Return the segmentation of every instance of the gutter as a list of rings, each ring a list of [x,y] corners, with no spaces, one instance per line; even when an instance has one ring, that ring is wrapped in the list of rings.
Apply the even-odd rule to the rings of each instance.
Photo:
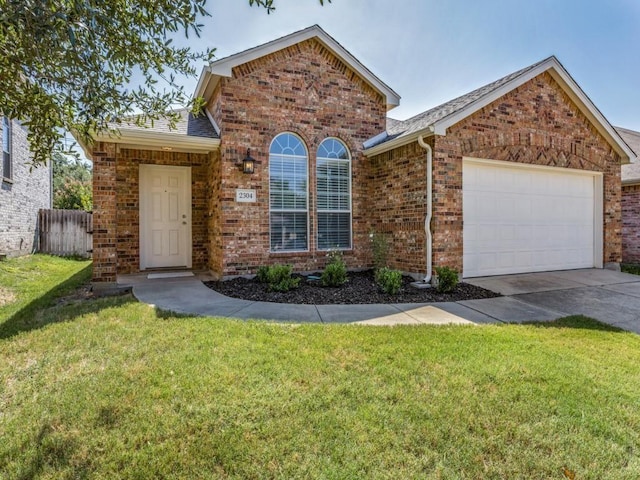
[[[426,275],[422,281],[425,286],[431,282],[432,276],[432,235],[431,231],[432,209],[432,179],[433,175],[432,170],[432,147],[424,141],[424,136],[420,135],[417,139],[419,146],[426,150],[427,160],[426,172],[427,178],[427,205],[425,221],[426,245],[426,263],[427,271]]]
[[[363,154],[367,157],[371,157],[414,142],[420,138],[426,136],[430,136],[436,133],[434,126],[431,125],[427,127],[407,135],[402,135],[393,139],[376,145],[370,148],[366,148],[366,144],[378,138],[377,136],[363,144],[364,148]]]

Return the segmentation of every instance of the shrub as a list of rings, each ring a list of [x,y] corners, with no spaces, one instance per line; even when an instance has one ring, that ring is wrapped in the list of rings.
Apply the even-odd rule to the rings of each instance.
[[[459,283],[458,272],[454,269],[444,266],[446,267],[437,267],[435,268],[437,279],[437,291],[441,293],[445,293],[453,291],[458,284]]]
[[[267,266],[260,266],[257,271],[256,276],[257,280],[262,283],[268,283],[269,267]]]
[[[346,265],[343,259],[341,251],[333,250],[328,253],[330,260],[321,275],[321,281],[323,286],[336,287],[343,285],[347,280],[347,272]]]
[[[267,282],[271,291],[286,292],[298,286],[300,279],[291,277],[292,267],[289,265],[276,264],[268,267],[267,276]]]
[[[389,249],[389,245],[387,239],[384,234],[378,233],[372,230],[369,235],[371,243],[374,267],[376,271],[386,266]]]
[[[376,282],[381,290],[388,294],[394,295],[398,293],[402,285],[402,275],[400,271],[391,269],[387,267],[383,267],[376,271]]]

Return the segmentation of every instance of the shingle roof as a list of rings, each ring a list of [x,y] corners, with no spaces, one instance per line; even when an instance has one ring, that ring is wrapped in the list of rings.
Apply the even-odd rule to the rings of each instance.
[[[640,156],[640,132],[635,131],[627,129],[620,127],[614,127],[618,133],[627,144],[634,152],[638,156]]]
[[[133,123],[124,123],[119,127],[131,130],[139,130],[142,132],[151,132],[177,134],[192,137],[210,138],[219,139],[219,135],[216,132],[207,115],[203,113],[195,117],[187,108],[174,110],[179,116],[174,129],[170,128],[170,123],[168,119],[164,118],[146,122],[145,126],[138,126]]]
[[[472,103],[522,75],[534,69],[539,65],[549,60],[546,59],[513,73],[473,91],[403,121],[388,119],[387,128],[387,132],[388,136],[379,142],[378,144],[397,138],[403,137],[427,128],[442,119],[463,109]]]
[[[623,139],[636,154],[636,155],[640,155],[640,132],[635,131],[615,126],[616,130]],[[626,183],[636,182],[640,183],[640,162],[633,163],[630,163],[622,166],[621,174],[622,176],[622,181]]]

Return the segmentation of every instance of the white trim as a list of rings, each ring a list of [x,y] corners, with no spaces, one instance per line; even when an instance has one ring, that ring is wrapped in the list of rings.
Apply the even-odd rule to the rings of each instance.
[[[556,80],[562,89],[603,136],[623,159],[623,162],[634,161],[637,157],[615,129],[611,125],[556,58],[553,56],[541,62],[533,68],[482,96],[461,109],[416,132],[376,146],[364,151],[364,155],[368,157],[382,153],[417,140],[421,136],[427,136],[431,134],[446,135],[446,130],[450,127],[471,115],[508,93],[546,71]]]
[[[433,125],[426,128],[405,136],[401,136],[387,142],[375,146],[362,152],[367,157],[372,157],[414,142],[417,142],[419,137],[428,138],[434,135]]]
[[[318,240],[319,234],[318,230],[319,228],[318,213],[348,213],[350,225],[349,235],[349,246],[338,248],[338,250],[345,251],[349,251],[353,249],[353,200],[352,177],[353,172],[352,163],[352,155],[346,143],[337,137],[327,137],[319,144],[316,150],[315,187],[316,220],[315,245],[317,251],[330,251],[336,248],[331,248],[323,249],[319,248],[319,242]],[[331,161],[340,161],[348,164],[349,210],[323,209],[321,210],[318,206],[318,158]],[[349,159],[337,159],[322,157],[318,156],[319,147],[328,139],[336,140],[342,144],[349,156]]]
[[[269,220],[269,254],[282,254],[307,253],[311,251],[310,246],[311,242],[310,221],[310,173],[309,169],[310,161],[308,147],[300,135],[290,131],[282,131],[274,136],[271,140],[269,147],[268,165],[267,170],[269,190],[268,192]],[[271,148],[276,138],[284,134],[290,134],[298,138],[305,150],[306,168],[307,172],[306,185],[306,208],[304,211],[300,210],[284,209],[272,209],[271,204],[271,182],[270,184],[271,174],[270,170],[271,164]],[[272,250],[271,245],[271,217],[272,212],[279,213],[305,213],[307,218],[307,247],[303,250]],[[273,154],[281,157],[302,159],[301,155]]]
[[[535,170],[546,170],[552,172],[564,171],[576,174],[590,176],[603,175],[603,173],[595,171],[569,168],[530,164],[499,160],[477,158],[475,157],[469,157],[463,156],[463,162],[479,164],[492,164],[504,168],[524,169]]]
[[[203,77],[209,75],[215,77],[232,77],[232,71],[234,67],[244,64],[310,39],[315,38],[337,57],[352,69],[373,88],[386,98],[387,111],[400,104],[400,96],[376,76],[340,44],[316,24],[307,28],[264,44],[213,62],[203,70],[194,95],[196,97],[206,97],[206,92],[210,89],[208,84],[210,80]]]
[[[436,135],[446,135],[446,130],[452,126],[527,82],[547,71],[567,94],[580,110],[622,157],[631,160],[636,159],[635,155],[621,137],[555,57],[551,56],[532,69],[513,79],[496,89],[488,93],[456,112],[438,121],[434,122],[433,127]]]
[[[388,137],[388,133],[385,131],[363,142],[363,147],[365,150],[378,143],[382,141]]]
[[[205,108],[205,112],[207,116],[217,135],[220,136],[221,129],[220,128],[215,120],[209,110]]]
[[[147,187],[146,180],[143,186],[143,172],[149,172],[154,169],[175,170],[180,170],[185,174],[186,180],[185,191],[183,191],[183,200],[188,207],[187,220],[187,225],[185,235],[187,237],[185,248],[186,263],[185,268],[192,268],[193,244],[192,221],[193,223],[192,198],[192,171],[191,167],[169,165],[147,164],[140,164],[138,173],[139,177],[139,188],[138,192],[139,198],[139,258],[140,270],[145,270],[152,267],[148,265],[148,261],[144,253],[148,248],[146,221],[148,217],[148,205],[142,189]],[[176,267],[181,267],[181,264]]]
[[[203,137],[195,137],[182,134],[167,132],[148,131],[143,129],[137,129],[119,128],[119,135],[114,134],[102,133],[94,135],[94,142],[105,142],[121,144],[140,145],[147,147],[169,147],[173,150],[181,149],[196,152],[209,152],[218,150],[220,146],[220,139]]]
[[[510,168],[522,170],[530,170],[554,172],[556,173],[565,172],[572,174],[592,177],[594,181],[594,216],[593,220],[594,228],[594,241],[593,264],[594,268],[603,268],[604,242],[604,174],[601,172],[560,167],[556,167],[517,163],[515,162],[476,158],[472,157],[463,157],[463,164],[493,165],[502,168]]]

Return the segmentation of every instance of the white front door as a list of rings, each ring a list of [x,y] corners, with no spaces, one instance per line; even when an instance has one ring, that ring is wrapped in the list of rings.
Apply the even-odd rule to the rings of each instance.
[[[156,165],[140,165],[140,266],[141,270],[153,268],[191,267],[191,167],[160,166]]]
[[[584,268],[602,267],[602,200],[602,175],[594,172],[516,164],[508,162],[485,161],[466,158],[463,163],[463,277],[471,277]]]

